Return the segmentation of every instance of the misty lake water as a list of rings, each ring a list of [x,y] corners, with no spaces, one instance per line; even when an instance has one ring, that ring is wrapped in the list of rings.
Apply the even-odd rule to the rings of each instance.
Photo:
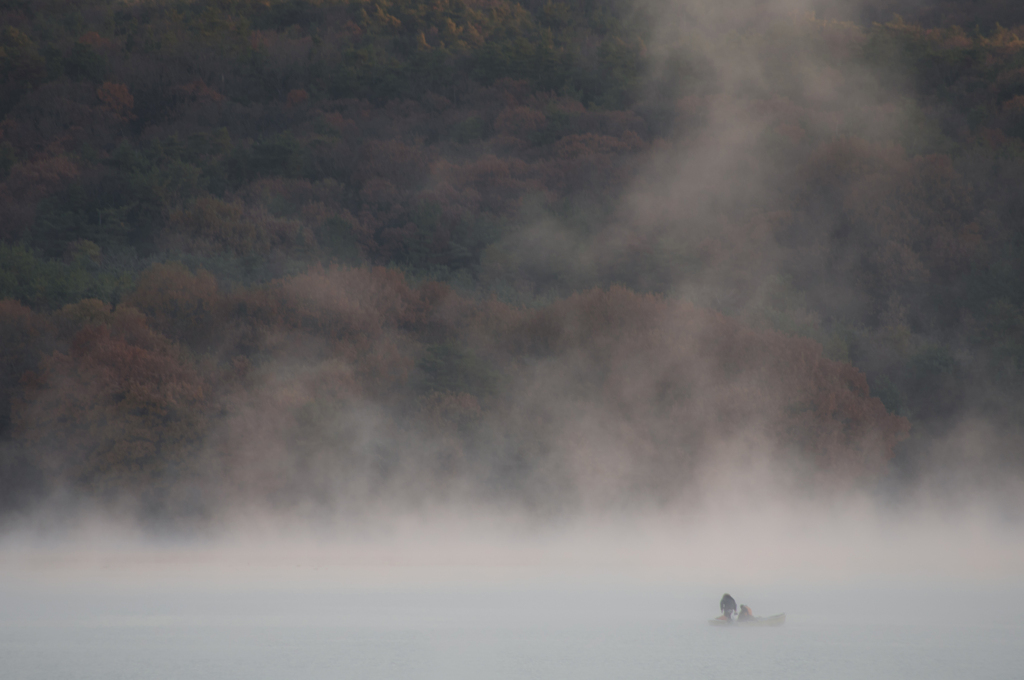
[[[788,623],[782,628],[726,629],[706,625],[717,609],[717,590],[636,583],[529,582],[516,585],[403,585],[399,583],[345,586],[306,583],[244,584],[153,583],[135,577],[84,582],[73,578],[5,578],[0,588],[0,675],[6,680],[228,679],[471,679],[782,678],[1020,678],[1024,627],[1018,615],[1024,602],[1021,591],[992,586],[947,588],[894,586],[757,588],[733,593],[761,614],[788,613]]]

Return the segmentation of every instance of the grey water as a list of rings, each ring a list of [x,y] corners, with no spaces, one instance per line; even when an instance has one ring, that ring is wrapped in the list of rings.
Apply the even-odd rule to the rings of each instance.
[[[826,585],[712,586],[623,579],[595,582],[535,579],[514,583],[404,583],[399,580],[347,584],[323,579],[225,583],[120,577],[88,580],[57,576],[38,578],[6,574],[0,586],[0,678],[7,680],[323,679],[398,680],[562,680],[720,678],[852,679],[881,678],[1021,678],[1024,588],[1014,582],[942,585],[905,582]],[[725,587],[762,616],[786,612],[788,621],[782,628],[725,628],[708,626]]]

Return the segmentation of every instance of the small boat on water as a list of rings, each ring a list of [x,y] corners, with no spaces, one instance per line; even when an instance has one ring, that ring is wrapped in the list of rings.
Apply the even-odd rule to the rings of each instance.
[[[709,624],[714,626],[767,627],[771,627],[782,626],[785,622],[786,615],[784,613],[767,617],[754,617],[749,619],[739,620],[732,620],[721,618],[721,617],[709,620]]]

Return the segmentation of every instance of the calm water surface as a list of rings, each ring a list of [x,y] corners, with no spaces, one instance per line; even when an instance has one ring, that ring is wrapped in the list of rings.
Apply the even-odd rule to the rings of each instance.
[[[988,586],[949,588],[866,587],[758,589],[757,593],[732,592],[759,614],[787,613],[789,620],[783,628],[725,629],[707,626],[721,593],[697,588],[634,585],[525,584],[516,586],[354,587],[293,584],[218,586],[105,582],[5,579],[0,586],[0,677],[8,680],[286,679],[523,679],[562,680],[696,678],[1007,678],[1020,678],[1024,627],[1016,615],[1024,601],[1020,591]]]

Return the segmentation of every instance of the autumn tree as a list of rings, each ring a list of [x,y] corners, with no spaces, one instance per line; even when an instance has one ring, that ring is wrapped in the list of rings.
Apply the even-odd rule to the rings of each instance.
[[[204,381],[174,343],[149,328],[142,313],[130,307],[121,307],[109,314],[109,323],[84,323],[71,340],[68,353],[56,351],[41,362],[39,378],[26,389],[25,402],[16,411],[15,423],[21,442],[43,459],[49,472],[83,487],[110,494],[135,493],[157,497],[184,476],[194,472],[195,454],[206,423]]]

